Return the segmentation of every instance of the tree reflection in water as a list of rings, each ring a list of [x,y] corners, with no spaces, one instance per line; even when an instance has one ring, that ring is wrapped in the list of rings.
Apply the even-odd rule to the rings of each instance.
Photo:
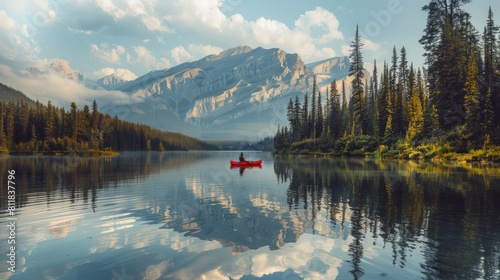
[[[319,210],[325,208],[333,228],[338,227],[345,233],[344,228],[349,224],[352,240],[348,248],[351,267],[350,272],[356,280],[363,275],[363,252],[370,246],[390,246],[392,250],[393,265],[404,268],[407,263],[408,254],[417,254],[415,244],[420,244],[424,261],[420,264],[428,278],[449,279],[498,279],[500,263],[500,205],[497,201],[500,196],[500,170],[493,168],[482,168],[407,162],[382,162],[373,160],[317,159],[277,159],[273,168],[280,183],[288,185],[287,193],[289,210],[304,207],[312,217],[313,223]],[[374,241],[371,245],[363,241],[368,235]]]
[[[69,199],[72,204],[81,199],[86,204],[90,197],[92,209],[96,211],[96,202],[97,190],[119,186],[122,182],[147,178],[152,174],[167,170],[179,169],[185,166],[209,157],[206,153],[184,153],[180,152],[160,153],[141,153],[130,152],[114,157],[66,156],[0,156],[0,180],[7,181],[7,170],[13,169],[18,173],[23,172],[22,176],[18,176],[17,187],[16,205],[20,208],[26,205],[29,194],[46,192],[47,206],[57,199],[56,194],[63,196],[69,194]],[[7,204],[7,188],[0,188],[0,208]],[[40,185],[44,185],[44,189],[40,189]]]
[[[354,279],[394,273],[410,273],[432,279],[499,279],[500,255],[500,202],[500,170],[493,168],[479,168],[406,162],[381,162],[369,160],[307,159],[273,160],[274,175],[268,164],[261,170],[247,170],[241,178],[237,170],[227,171],[227,159],[219,154],[201,153],[130,153],[111,158],[67,157],[0,157],[0,181],[6,182],[7,168],[22,171],[23,176],[16,177],[17,205],[21,207],[37,207],[35,198],[44,197],[47,207],[52,206],[63,197],[71,203],[89,205],[99,216],[112,196],[100,190],[139,185],[131,192],[124,188],[120,193],[130,195],[141,194],[141,204],[150,206],[127,211],[147,222],[182,233],[183,238],[216,241],[225,247],[231,247],[231,253],[251,255],[267,247],[275,257],[305,240],[319,240],[331,242],[329,249],[318,248],[309,254],[317,261],[324,255],[339,260],[339,275],[351,274]],[[74,223],[58,223],[49,230],[52,235],[64,236]],[[0,188],[0,204],[5,208],[7,204],[6,188]],[[146,177],[156,173],[160,183],[152,186]],[[312,262],[301,271],[312,268],[323,271],[319,262]]]

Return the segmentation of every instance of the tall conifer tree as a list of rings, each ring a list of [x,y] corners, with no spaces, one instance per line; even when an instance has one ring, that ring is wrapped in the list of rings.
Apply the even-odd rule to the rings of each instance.
[[[349,56],[351,63],[349,71],[349,75],[354,77],[351,83],[352,94],[351,99],[353,114],[353,130],[356,135],[362,135],[366,129],[366,124],[365,115],[366,105],[364,96],[364,85],[363,81],[364,77],[364,69],[363,58],[361,50],[363,46],[359,33],[358,26],[356,26],[355,39],[350,43],[351,51]]]

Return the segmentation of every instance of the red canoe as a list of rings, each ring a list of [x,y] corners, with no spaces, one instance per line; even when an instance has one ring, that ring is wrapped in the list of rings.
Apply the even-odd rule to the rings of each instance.
[[[230,160],[231,167],[232,166],[237,166],[241,167],[252,166],[256,166],[261,165],[262,161],[263,160],[251,161],[247,161],[243,162],[235,161]]]

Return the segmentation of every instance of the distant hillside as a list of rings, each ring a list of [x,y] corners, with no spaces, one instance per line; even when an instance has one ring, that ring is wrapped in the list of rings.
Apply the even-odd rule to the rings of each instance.
[[[50,102],[46,105],[34,102],[22,93],[0,83],[0,153],[56,153],[108,154],[112,151],[141,151],[202,150],[215,149],[215,146],[195,138],[174,132],[162,131],[158,129],[154,129],[146,125],[121,120],[108,114],[99,113],[96,101],[90,108],[88,105],[78,108],[76,103],[72,102],[70,111],[53,106]]]
[[[34,101],[21,92],[6,85],[2,83],[0,83],[0,101],[8,102],[13,101],[11,102],[17,103],[17,101],[26,102],[31,106],[35,106],[35,101]]]

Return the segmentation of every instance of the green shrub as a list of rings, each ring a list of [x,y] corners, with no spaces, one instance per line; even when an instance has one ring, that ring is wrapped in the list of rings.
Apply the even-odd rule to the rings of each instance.
[[[449,143],[445,143],[441,145],[440,145],[438,149],[438,154],[443,155],[451,152],[451,148]]]

